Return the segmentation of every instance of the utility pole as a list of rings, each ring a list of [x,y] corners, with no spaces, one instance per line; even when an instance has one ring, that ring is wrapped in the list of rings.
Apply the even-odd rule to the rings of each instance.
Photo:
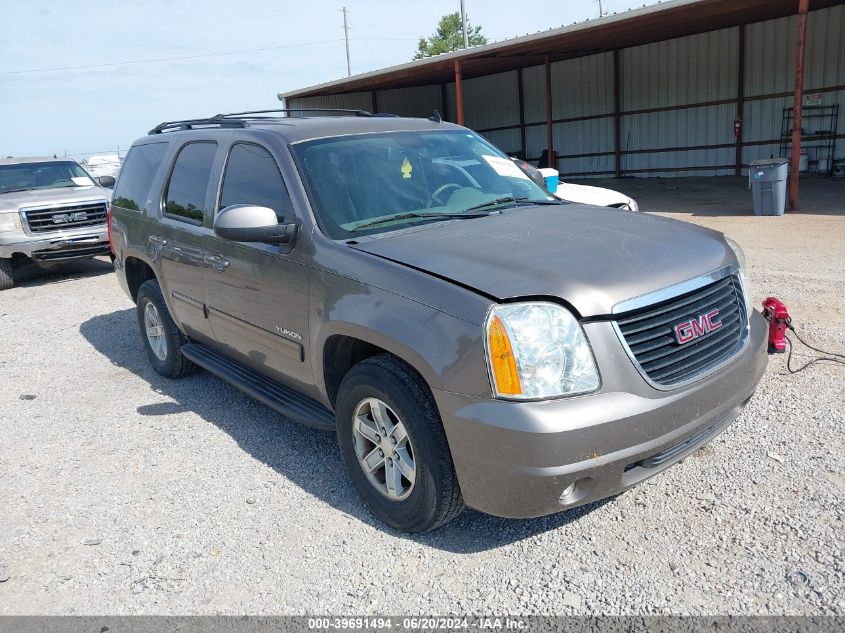
[[[603,17],[604,15],[603,7],[602,4],[602,0],[598,0],[599,8],[599,17]]]
[[[463,36],[464,48],[465,49],[469,48],[469,43],[468,34],[466,13],[465,8],[465,4],[464,0],[461,0],[460,4],[461,8],[461,16]]]
[[[347,9],[345,6],[342,8],[343,18],[343,24],[345,40],[346,55],[347,67],[347,76],[351,76],[351,64],[350,60],[349,39],[349,30],[347,18]]]

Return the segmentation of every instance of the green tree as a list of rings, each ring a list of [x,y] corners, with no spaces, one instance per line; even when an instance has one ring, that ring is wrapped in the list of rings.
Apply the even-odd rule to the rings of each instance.
[[[428,39],[420,37],[417,53],[413,56],[415,60],[443,53],[463,49],[463,34],[460,14],[456,12],[445,15],[440,19],[436,31]],[[471,27],[468,22],[468,38],[470,47],[487,44],[487,38],[481,34],[481,26]]]

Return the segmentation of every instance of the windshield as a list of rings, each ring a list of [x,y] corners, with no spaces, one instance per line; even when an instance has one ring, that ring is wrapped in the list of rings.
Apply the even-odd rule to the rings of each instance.
[[[505,155],[476,134],[463,130],[394,132],[330,138],[295,144],[293,148],[312,196],[321,228],[333,239],[343,239],[392,230],[413,224],[484,215],[523,203],[549,203],[553,198],[534,182]]]
[[[0,165],[0,194],[18,191],[44,189],[62,187],[90,186],[94,184],[84,170],[76,163],[72,161],[55,161],[51,162],[40,162]]]

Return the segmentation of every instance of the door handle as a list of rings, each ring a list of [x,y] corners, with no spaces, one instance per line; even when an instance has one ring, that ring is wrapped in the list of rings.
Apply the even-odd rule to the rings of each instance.
[[[161,247],[167,245],[167,240],[161,236],[157,235],[151,235],[148,239],[149,245],[156,247]]]
[[[229,261],[221,256],[205,255],[204,260],[205,264],[217,272],[224,272],[229,265]]]

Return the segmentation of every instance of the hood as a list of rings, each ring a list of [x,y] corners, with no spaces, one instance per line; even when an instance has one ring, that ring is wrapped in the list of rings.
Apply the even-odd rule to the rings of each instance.
[[[627,196],[619,192],[609,189],[591,186],[573,184],[560,182],[555,194],[558,198],[575,203],[602,206],[621,205],[629,203],[631,199]]]
[[[110,200],[111,192],[95,185],[76,187],[64,187],[44,189],[38,189],[0,194],[0,211],[16,211],[23,207],[58,206],[80,202]]]
[[[584,317],[610,314],[614,304],[703,275],[735,262],[735,257],[720,233],[679,221],[632,212],[576,205],[519,207],[483,218],[438,222],[416,230],[381,234],[359,241],[353,248],[416,268],[469,287],[498,300],[526,297],[555,297],[569,303]]]

